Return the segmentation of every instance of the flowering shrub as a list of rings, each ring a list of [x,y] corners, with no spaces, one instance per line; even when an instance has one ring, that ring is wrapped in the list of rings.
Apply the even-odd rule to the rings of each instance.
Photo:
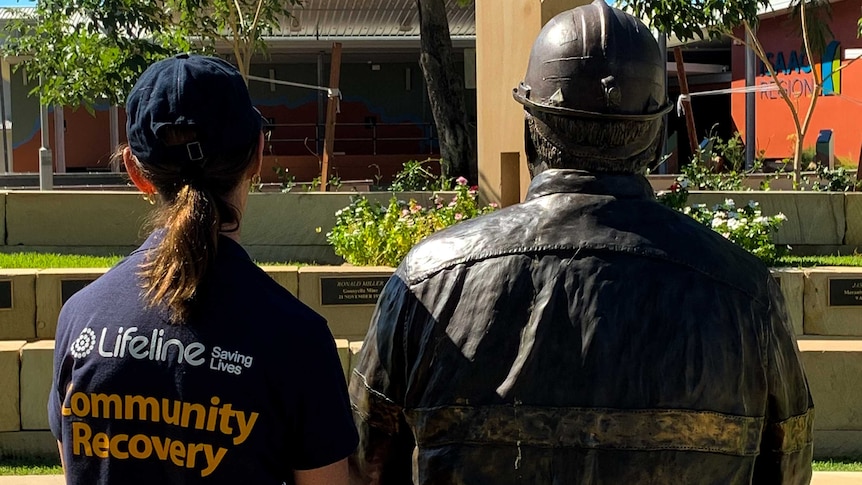
[[[771,264],[783,253],[785,248],[779,248],[772,241],[772,235],[787,218],[782,213],[772,216],[764,216],[757,202],[752,201],[738,209],[733,199],[727,199],[722,203],[709,208],[704,204],[687,205],[689,181],[681,175],[668,190],[659,192],[656,197],[662,204],[687,214],[758,257],[767,264]]]
[[[329,243],[333,246],[335,253],[354,265],[376,265],[397,266],[415,244],[432,233],[461,221],[495,210],[496,204],[480,208],[477,199],[477,187],[469,187],[465,178],[459,177],[454,188],[455,194],[449,201],[436,194],[430,201],[430,205],[424,206],[412,199],[408,202],[400,201],[393,195],[386,206],[371,203],[367,198],[360,196],[354,198],[349,206],[336,212],[336,225],[326,236]]]
[[[733,199],[726,199],[723,204],[718,204],[710,209],[704,204],[697,204],[683,208],[682,212],[692,217],[699,222],[711,228],[726,238],[747,250],[768,264],[772,264],[780,255],[784,248],[777,247],[772,241],[772,235],[787,218],[782,213],[772,216],[764,216],[757,202],[752,201],[741,207],[737,207]]]

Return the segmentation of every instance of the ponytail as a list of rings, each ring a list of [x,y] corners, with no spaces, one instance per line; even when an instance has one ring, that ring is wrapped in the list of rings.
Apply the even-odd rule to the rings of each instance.
[[[144,164],[134,160],[139,171],[157,190],[160,204],[152,216],[150,226],[163,230],[162,239],[149,251],[145,262],[141,265],[139,275],[142,280],[143,297],[149,307],[162,306],[168,311],[171,323],[185,323],[195,312],[195,306],[204,287],[205,279],[216,258],[220,233],[237,231],[240,226],[240,211],[230,203],[232,193],[246,178],[253,163],[257,158],[258,140],[254,140],[251,147],[242,154],[229,154],[207,159],[206,169],[189,174],[172,165],[164,164]],[[165,131],[164,140],[169,145],[184,143],[196,136],[194,130],[173,129]]]
[[[192,312],[196,294],[215,257],[218,247],[218,236],[221,223],[216,204],[208,193],[189,183],[181,188],[174,199],[161,213],[159,219],[163,219],[161,226],[166,228],[163,237],[156,248],[151,251],[149,259],[141,267],[144,295],[148,303],[160,302],[168,308],[172,322],[182,322],[187,320]]]

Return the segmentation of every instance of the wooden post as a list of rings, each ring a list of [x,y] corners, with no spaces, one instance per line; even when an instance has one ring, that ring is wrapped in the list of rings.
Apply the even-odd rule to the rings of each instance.
[[[689,92],[681,48],[678,46],[674,48],[674,57],[676,64],[680,89],[680,93],[686,97],[683,101],[683,106],[685,113],[688,135],[692,156],[697,154],[699,147],[695,123],[693,115],[692,107],[689,97],[688,99]]]
[[[336,113],[339,100],[335,95],[328,98],[325,124],[325,137],[322,161],[320,191],[325,192],[328,186],[329,172],[330,167],[333,156],[335,129]],[[330,67],[330,76],[329,87],[333,92],[337,92],[339,85],[341,61],[341,53],[342,43],[333,43]]]

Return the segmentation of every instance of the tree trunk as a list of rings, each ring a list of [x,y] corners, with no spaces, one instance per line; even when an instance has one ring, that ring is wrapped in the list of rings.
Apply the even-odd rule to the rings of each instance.
[[[457,71],[452,55],[452,45],[444,0],[417,0],[419,16],[421,44],[420,64],[425,80],[431,108],[438,134],[444,174],[448,176],[464,176],[472,183],[476,183],[478,178],[477,159],[474,140],[475,134],[468,125],[463,96],[463,81]]]

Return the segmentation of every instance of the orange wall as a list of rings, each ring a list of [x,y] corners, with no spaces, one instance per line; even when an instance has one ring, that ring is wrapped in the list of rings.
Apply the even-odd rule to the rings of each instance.
[[[835,156],[858,161],[862,147],[862,59],[841,70],[840,95],[819,96],[804,143],[804,147],[814,147],[820,129],[833,129]],[[789,107],[777,92],[755,93],[756,103],[756,137],[758,150],[765,150],[767,158],[792,157],[791,141],[787,139],[795,130]],[[766,51],[773,53],[773,67],[777,62],[780,53],[788,70],[795,64],[809,65],[806,59],[794,64],[791,59],[799,60],[802,42],[786,15],[763,20],[758,31],[758,37]],[[847,48],[862,48],[862,39],[857,38],[857,20],[860,15],[858,0],[845,0],[832,4],[831,28],[836,40],[840,41],[840,57]],[[811,99],[811,87],[813,83],[813,75],[795,67],[790,73],[779,75],[781,81],[795,93],[794,99],[802,119]],[[733,45],[732,58],[733,87],[745,87],[744,46]],[[744,137],[745,121],[745,94],[732,94],[732,115],[739,131]],[[760,74],[761,64],[759,60],[755,81],[757,85],[772,83],[771,76]],[[819,64],[820,59],[815,59],[815,65]]]
[[[82,108],[75,110],[69,107],[64,107],[65,125],[65,160],[67,170],[77,168],[96,168],[107,169],[111,154],[109,114],[107,110],[97,110],[93,116]],[[13,154],[14,172],[39,172],[39,157],[38,153],[41,143],[41,133],[38,129],[32,138],[25,143],[15,148]],[[53,150],[55,171],[56,169],[56,154],[54,134],[54,115],[52,111],[48,116],[50,133],[49,142]],[[120,134],[119,138],[122,143],[125,139],[125,112],[121,107],[119,114]]]

